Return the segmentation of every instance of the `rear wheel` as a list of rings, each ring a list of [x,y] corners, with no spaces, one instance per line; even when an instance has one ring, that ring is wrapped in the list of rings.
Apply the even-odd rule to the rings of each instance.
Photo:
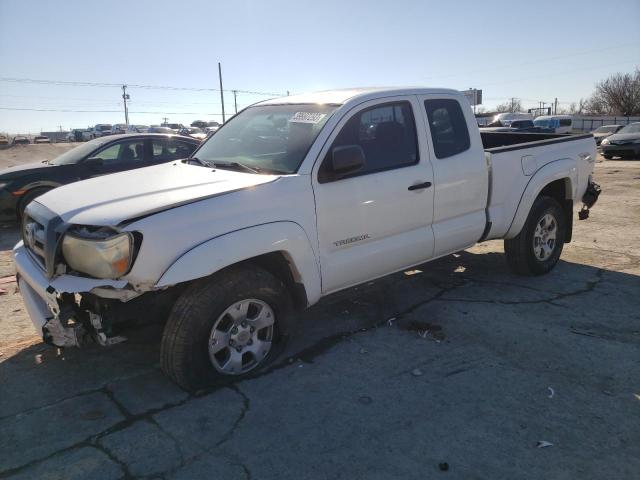
[[[161,363],[163,371],[180,386],[191,391],[210,386],[235,376],[244,376],[265,365],[276,355],[277,349],[282,343],[283,323],[291,308],[290,296],[281,282],[267,271],[254,266],[239,266],[195,283],[184,292],[175,304],[165,328],[161,345]]]
[[[524,226],[518,236],[504,241],[504,245],[507,262],[511,270],[515,273],[523,275],[538,275],[546,273],[553,269],[560,257],[564,243],[566,231],[566,219],[561,206],[554,198],[543,196],[537,198],[532,207]]]
[[[603,154],[603,156],[604,158],[609,160],[613,158],[613,156],[608,154]]]

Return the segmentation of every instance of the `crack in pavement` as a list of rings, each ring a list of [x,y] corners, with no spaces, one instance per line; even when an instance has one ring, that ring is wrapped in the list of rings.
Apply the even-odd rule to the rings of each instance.
[[[70,446],[66,447],[41,458],[33,460],[21,466],[0,472],[0,478],[4,478],[65,452],[86,446],[100,449],[121,467],[125,473],[125,478],[135,478],[128,470],[128,466],[105,447],[99,443],[101,439],[111,434],[122,430],[141,420],[146,420],[158,426],[174,443],[182,461],[180,465],[158,475],[170,473],[198,459],[203,454],[211,451],[206,451],[199,455],[186,459],[179,442],[174,436],[162,429],[152,417],[157,414],[184,405],[192,399],[206,396],[222,388],[228,388],[234,391],[242,398],[243,408],[230,430],[215,444],[216,449],[230,440],[250,409],[250,399],[237,386],[244,381],[262,377],[292,365],[295,358],[307,363],[313,363],[314,359],[323,354],[340,342],[357,334],[377,329],[387,324],[388,316],[385,317],[367,327],[343,331],[326,337],[290,356],[281,362],[247,377],[223,382],[219,385],[189,395],[180,401],[166,404],[138,414],[132,414],[116,399],[108,384],[100,388],[82,392],[42,407],[38,407],[6,417],[7,418],[48,407],[69,399],[98,392],[104,393],[114,404],[124,418],[104,430]],[[602,280],[604,269],[600,268],[596,273],[597,279],[586,282],[586,287],[572,292],[557,294],[548,299],[516,301],[482,300],[459,298],[442,298],[448,293],[467,284],[467,281],[446,286],[434,285],[439,291],[427,299],[418,302],[391,316],[398,321],[429,303],[438,301],[449,302],[503,304],[508,305],[549,303],[556,306],[552,301],[592,292]],[[243,463],[235,463],[243,468],[248,478],[252,478],[250,470]],[[472,279],[476,282],[487,283],[480,279]],[[518,289],[519,285],[506,283]]]
[[[230,430],[216,443],[216,448],[222,445],[231,439],[237,429],[247,413],[250,409],[250,400],[248,396],[243,392],[240,389],[237,385],[232,385],[228,387],[242,397],[243,407],[238,417],[235,421]]]
[[[558,293],[550,298],[534,300],[516,300],[512,301],[498,300],[488,300],[457,298],[444,298],[438,300],[442,301],[446,301],[466,303],[481,303],[507,305],[532,304],[536,304],[549,303],[555,306],[563,306],[553,303],[555,301],[570,297],[592,292],[603,279],[604,269],[601,268],[596,271],[597,280],[586,281],[587,287],[572,292]]]

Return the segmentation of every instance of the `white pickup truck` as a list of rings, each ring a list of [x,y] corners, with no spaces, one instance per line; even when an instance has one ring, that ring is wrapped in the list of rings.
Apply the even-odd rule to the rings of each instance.
[[[120,341],[120,325],[145,313],[168,316],[161,345],[161,363],[165,373],[187,390],[206,386],[226,375],[245,375],[269,361],[279,340],[286,336],[298,311],[315,303],[324,295],[456,252],[488,239],[504,239],[507,262],[515,273],[538,275],[552,270],[571,235],[574,208],[584,199],[583,218],[597,198],[598,188],[591,180],[597,147],[591,135],[480,133],[469,105],[460,92],[442,89],[397,88],[338,90],[274,99],[245,108],[200,147],[189,159],[78,182],[50,191],[27,206],[23,223],[23,238],[14,249],[19,286],[31,319],[46,341],[60,347],[76,346],[89,336],[104,346]]]

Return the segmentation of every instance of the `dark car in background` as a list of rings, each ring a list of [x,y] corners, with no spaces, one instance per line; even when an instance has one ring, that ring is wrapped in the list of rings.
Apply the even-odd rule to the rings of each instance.
[[[0,171],[0,220],[5,221],[20,218],[24,209],[29,202],[48,191],[59,186],[102,175],[144,167],[188,157],[199,146],[200,142],[192,138],[174,135],[150,134],[127,134],[108,136],[94,139],[68,151],[51,161],[14,166]]]
[[[12,145],[26,145],[31,143],[28,137],[23,135],[18,135],[14,136],[12,141]]]
[[[481,127],[479,131],[486,132],[518,132],[525,133],[529,132],[540,133],[544,133],[542,128],[534,126],[533,120],[524,119],[520,120],[512,120],[509,126]]]
[[[599,127],[592,132],[597,145],[600,145],[603,140],[613,134],[617,133],[617,132],[624,127],[621,125],[604,125]]]
[[[640,158],[640,122],[634,122],[622,128],[618,132],[607,137],[600,144],[603,156],[608,160],[614,157],[629,158]]]

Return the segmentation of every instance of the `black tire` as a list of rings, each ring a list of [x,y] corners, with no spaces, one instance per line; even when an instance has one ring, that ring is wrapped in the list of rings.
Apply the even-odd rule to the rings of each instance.
[[[553,197],[541,196],[535,200],[525,223],[520,233],[515,238],[504,240],[505,257],[510,268],[515,274],[526,275],[539,275],[547,273],[554,268],[560,257],[566,235],[566,217],[560,204]],[[536,256],[534,249],[534,234],[539,223],[546,214],[551,214],[556,223],[556,236],[550,256],[543,260]]]
[[[164,329],[161,345],[160,359],[162,370],[177,384],[190,392],[222,383],[231,379],[250,375],[269,363],[282,348],[286,323],[291,311],[291,298],[284,284],[268,272],[259,267],[251,265],[243,265],[227,269],[213,276],[195,282],[183,292],[174,305]],[[228,307],[235,303],[248,298],[263,301],[273,310],[275,318],[271,348],[268,354],[247,372],[235,375],[226,374],[217,370],[209,357],[209,338],[215,323]]]
[[[603,157],[608,160],[612,159],[613,157],[612,155],[604,154],[603,153]]]
[[[25,193],[19,202],[17,206],[17,213],[16,211],[18,221],[21,221],[25,210],[28,204],[36,198],[51,190],[50,188],[35,188]]]

